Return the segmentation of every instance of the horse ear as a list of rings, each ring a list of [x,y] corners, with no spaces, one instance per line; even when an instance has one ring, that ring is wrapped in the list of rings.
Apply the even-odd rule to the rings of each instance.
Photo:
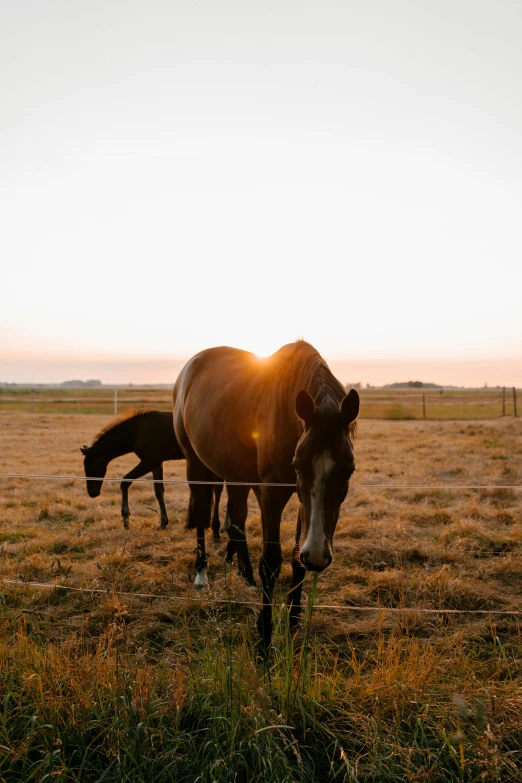
[[[82,447],[80,447],[80,451],[85,455],[87,452],[89,448],[89,447],[85,445]]]
[[[341,400],[340,409],[343,423],[346,428],[356,419],[359,413],[360,401],[358,393],[355,389],[351,389],[349,393]]]
[[[309,425],[315,409],[315,404],[313,399],[305,390],[301,390],[296,397],[296,411],[298,416],[304,421],[305,425]]]

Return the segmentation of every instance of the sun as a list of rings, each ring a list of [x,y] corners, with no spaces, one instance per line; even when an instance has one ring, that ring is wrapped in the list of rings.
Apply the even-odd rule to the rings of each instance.
[[[270,325],[259,328],[253,326],[249,330],[249,324],[245,323],[242,328],[241,339],[227,344],[231,344],[241,349],[246,350],[254,354],[261,359],[265,359],[271,356],[283,346],[294,341],[300,337],[292,326],[277,324],[270,330]]]
[[[283,341],[268,337],[256,336],[251,339],[246,341],[248,343],[245,347],[259,358],[266,358],[270,356],[281,347],[285,343]]]

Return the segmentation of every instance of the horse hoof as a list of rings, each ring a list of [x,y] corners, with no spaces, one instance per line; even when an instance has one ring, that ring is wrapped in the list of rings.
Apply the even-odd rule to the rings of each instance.
[[[162,530],[166,529],[169,524],[167,520],[166,522],[162,522],[160,525],[160,530]]]
[[[196,589],[202,589],[209,586],[209,583],[207,573],[207,568],[203,568],[197,572],[196,577],[194,581],[194,585]]]

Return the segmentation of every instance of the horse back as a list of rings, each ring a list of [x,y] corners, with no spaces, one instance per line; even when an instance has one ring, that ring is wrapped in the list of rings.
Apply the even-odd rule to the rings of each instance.
[[[245,480],[258,481],[257,458],[258,411],[261,394],[260,386],[259,361],[255,355],[243,350],[226,347],[210,348],[198,354],[185,365],[177,379],[173,392],[175,434],[187,456],[200,461],[217,475],[230,480]]]
[[[146,458],[157,462],[158,465],[167,460],[184,459],[184,453],[180,447],[174,432],[172,412],[151,411],[139,421],[134,452],[142,459]]]
[[[204,350],[191,359],[180,373],[174,387],[174,423],[175,433],[188,458],[196,458],[218,475],[230,481],[235,480],[255,481],[266,480],[277,474],[280,480],[291,474],[290,464],[298,437],[299,426],[295,413],[294,403],[281,398],[277,359],[262,360],[249,352],[227,347]]]

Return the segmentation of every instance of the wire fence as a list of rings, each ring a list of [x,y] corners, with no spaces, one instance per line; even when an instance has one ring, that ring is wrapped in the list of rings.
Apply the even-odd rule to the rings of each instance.
[[[158,483],[180,485],[194,485],[268,487],[296,488],[296,483],[274,482],[255,482],[212,480],[165,479],[102,477],[72,475],[38,474],[0,472],[0,478],[18,478],[40,480],[98,481],[124,483]],[[522,485],[512,484],[446,484],[436,485],[414,484],[394,484],[360,483],[350,485],[350,490],[359,488],[372,489],[416,489],[449,490],[453,489],[462,490],[487,490],[510,489],[522,489]]]
[[[191,484],[213,486],[217,485],[232,486],[295,488],[297,484],[268,482],[192,481],[185,479],[129,479],[113,477],[90,477],[74,475],[35,474],[21,473],[8,473],[0,472],[0,478],[4,479],[11,478],[36,480],[79,481],[106,481],[116,483],[161,483],[190,486]],[[360,483],[350,487],[351,491],[359,489],[422,490],[444,491],[453,490],[480,490],[485,491],[508,490],[522,490],[522,485],[514,484],[472,484],[460,485],[456,484],[436,485],[414,484],[372,484]],[[174,535],[159,531],[152,533],[141,531],[130,531],[126,529],[120,530],[95,530],[96,535],[124,535],[129,539],[133,537],[147,537],[169,541],[174,540],[187,540],[194,541],[194,536],[178,534]],[[444,549],[444,553],[458,553],[507,555],[512,553],[514,549],[506,549],[506,545],[502,544],[494,548],[474,548],[464,549],[458,548]],[[419,544],[403,549],[395,549],[394,553],[411,553],[412,549],[419,548]],[[234,538],[228,535],[225,542],[243,543],[245,538]],[[259,544],[280,545],[282,541],[269,541],[262,539]],[[354,546],[341,541],[335,548],[355,548]],[[10,527],[20,527],[26,528],[28,524],[10,523]],[[87,531],[79,529],[76,534],[77,538],[83,536]],[[156,509],[150,509],[156,513]]]
[[[512,415],[517,416],[518,391],[515,386],[492,389],[456,389],[412,387],[405,389],[359,389],[361,404],[360,418],[457,420],[464,419],[486,419]],[[167,411],[172,407],[171,388],[123,388],[117,389],[103,388],[12,388],[5,386],[0,388],[0,411],[23,411],[49,413],[117,414],[136,407],[144,407]]]
[[[264,603],[262,597],[257,601],[245,601],[232,598],[219,598],[213,595],[207,598],[192,596],[181,596],[177,594],[161,594],[126,591],[120,591],[109,588],[105,589],[97,588],[83,588],[57,583],[45,583],[1,578],[1,583],[21,587],[32,587],[40,589],[61,590],[90,595],[119,596],[129,598],[139,598],[147,600],[164,600],[207,604],[253,606],[260,609]],[[363,606],[348,604],[320,604],[313,604],[313,610],[324,610],[379,613],[408,613],[454,615],[485,615],[518,616],[522,615],[522,609],[462,609],[418,607]]]
[[[77,593],[96,595],[117,595],[122,597],[189,602],[251,606],[260,607],[263,601],[245,601],[229,598],[184,596],[177,594],[158,594],[95,588],[82,588],[64,584],[27,581],[22,578],[16,580],[1,578],[1,584],[49,590],[64,590]],[[460,609],[416,607],[363,606],[348,604],[314,604],[314,610],[390,613],[408,613],[454,615],[483,615],[522,616],[522,609]],[[468,485],[439,485],[357,484],[353,488],[375,489],[474,490],[522,489],[522,485],[513,484],[505,485],[478,484]],[[64,475],[17,473],[7,473],[1,472],[0,478],[60,481],[67,480],[87,481],[90,477],[73,475]],[[115,535],[121,534],[128,538],[145,536],[170,540],[185,539],[194,541],[194,536],[184,535],[167,535],[160,533],[145,533],[141,531],[113,530],[115,531],[93,531],[96,535],[101,534]],[[199,481],[195,482],[179,479],[162,481],[142,478],[135,481],[150,483],[166,483],[182,485],[198,484],[203,485],[223,484],[223,481]],[[262,486],[295,488],[295,484],[282,483],[244,482],[225,482],[225,486]],[[492,553],[499,554],[498,549],[489,550],[481,549],[445,549],[444,552],[466,552],[474,554]],[[99,480],[118,482],[134,480],[118,478],[100,478]],[[411,553],[413,549],[419,550],[423,547],[418,545],[401,551]],[[226,541],[244,542],[245,538],[236,539],[227,537]],[[269,542],[263,540],[259,543],[281,545],[280,541]],[[83,531],[78,531],[77,536],[83,535]],[[512,555],[512,551],[500,553]],[[401,550],[395,549],[394,553],[399,554]]]

